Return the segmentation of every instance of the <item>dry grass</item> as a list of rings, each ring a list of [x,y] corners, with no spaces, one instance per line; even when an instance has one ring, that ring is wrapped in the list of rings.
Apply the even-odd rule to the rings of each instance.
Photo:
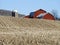
[[[23,18],[25,19],[21,18],[8,17],[6,16],[7,17],[1,16],[0,17],[0,45],[60,45],[60,21],[47,20],[39,19],[27,19]]]

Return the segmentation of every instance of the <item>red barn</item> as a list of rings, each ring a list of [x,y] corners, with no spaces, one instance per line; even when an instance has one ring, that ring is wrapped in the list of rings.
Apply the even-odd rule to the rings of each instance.
[[[39,19],[43,18],[42,19],[54,20],[55,20],[54,16],[52,14],[48,13],[44,10],[42,9],[40,9],[34,12],[31,12],[30,15],[24,17],[27,18],[39,18],[37,19],[41,18]]]
[[[54,16],[52,14],[48,13],[47,14],[43,16],[43,19],[55,20]]]
[[[40,9],[38,10],[32,13],[35,13],[33,14],[33,18],[36,18],[39,14],[44,13],[46,13],[46,11],[42,9]],[[26,16],[25,17],[25,18],[29,18],[30,15]]]
[[[35,12],[33,17],[36,18],[39,14],[44,13],[46,13],[46,11],[42,9],[40,9],[36,11]]]

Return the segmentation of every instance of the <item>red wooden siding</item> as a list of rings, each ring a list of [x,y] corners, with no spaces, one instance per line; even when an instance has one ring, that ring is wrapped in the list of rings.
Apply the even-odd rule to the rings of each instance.
[[[43,16],[43,19],[55,20],[54,16],[52,14],[48,13],[47,14]]]
[[[40,10],[35,11],[34,16],[35,19],[39,14],[44,13],[46,13],[46,11],[42,9],[38,9]]]

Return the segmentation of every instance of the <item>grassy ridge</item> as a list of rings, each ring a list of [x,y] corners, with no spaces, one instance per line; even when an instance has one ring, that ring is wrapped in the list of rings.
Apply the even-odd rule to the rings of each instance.
[[[9,17],[5,16],[4,18],[4,16],[0,16],[0,45],[60,45],[60,21],[47,20],[39,19],[26,19],[28,18],[24,19],[26,18],[21,18]]]

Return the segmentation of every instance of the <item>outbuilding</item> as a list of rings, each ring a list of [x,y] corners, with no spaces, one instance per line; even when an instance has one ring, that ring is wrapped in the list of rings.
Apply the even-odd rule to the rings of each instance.
[[[42,17],[44,18],[42,19],[54,20],[55,20],[55,18],[52,14],[48,13]]]
[[[40,9],[36,11],[30,13],[30,15],[24,17],[27,18],[34,18],[43,19],[54,20],[55,20],[55,18],[52,14],[48,13],[44,10],[42,9]]]

